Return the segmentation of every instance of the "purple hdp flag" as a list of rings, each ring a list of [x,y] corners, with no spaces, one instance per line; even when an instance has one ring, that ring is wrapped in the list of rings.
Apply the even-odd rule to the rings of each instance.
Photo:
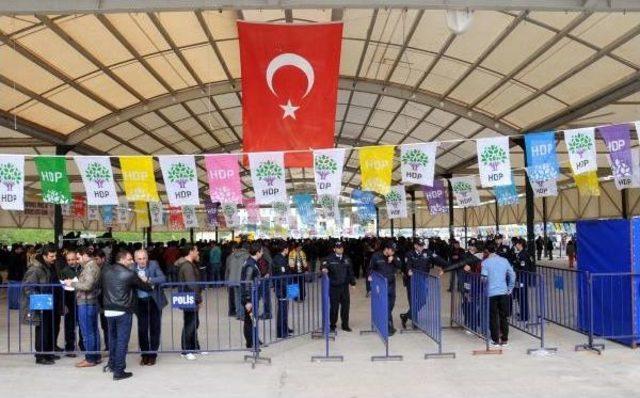
[[[220,204],[219,202],[212,202],[209,198],[205,198],[204,200],[206,215],[207,213],[207,219],[210,226],[214,227],[218,226],[218,211]]]
[[[435,215],[448,212],[448,208],[446,199],[445,188],[444,183],[442,179],[435,179],[432,187],[427,186],[423,186],[423,191],[428,204],[431,215]]]
[[[630,125],[625,124],[609,126],[599,128],[599,131],[610,153],[610,164],[612,169],[612,173],[615,178],[618,189],[626,188],[632,184],[633,165],[632,161],[630,139]]]

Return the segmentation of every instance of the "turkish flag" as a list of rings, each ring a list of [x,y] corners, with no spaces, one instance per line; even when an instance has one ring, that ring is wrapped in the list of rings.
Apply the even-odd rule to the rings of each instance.
[[[242,82],[243,122],[243,151],[248,152],[319,149],[333,147],[339,66],[342,34],[342,23],[315,24],[269,24],[238,21]],[[285,167],[310,167],[312,163],[312,153],[290,153],[285,156]]]

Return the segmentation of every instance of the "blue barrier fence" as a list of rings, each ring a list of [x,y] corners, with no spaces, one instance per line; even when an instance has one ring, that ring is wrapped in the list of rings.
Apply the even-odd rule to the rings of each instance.
[[[402,355],[389,355],[389,328],[391,321],[391,317],[389,305],[388,282],[386,278],[377,272],[371,272],[371,293],[370,297],[371,301],[371,330],[367,331],[361,331],[361,334],[375,333],[380,337],[385,348],[385,355],[379,356],[372,356],[370,360],[375,361],[403,360]]]
[[[322,287],[322,337],[325,343],[325,351],[323,355],[318,355],[312,356],[311,361],[313,362],[334,361],[338,361],[342,362],[344,359],[342,355],[331,355],[330,350],[330,340],[335,338],[335,333],[330,332],[330,299],[329,292],[330,284],[328,276],[324,274],[321,279]]]
[[[537,266],[537,273],[541,275],[544,286],[544,317],[547,321],[569,329],[578,333],[587,334],[589,329],[585,320],[581,321],[582,313],[580,306],[585,306],[588,302],[588,272],[584,271],[545,266]]]

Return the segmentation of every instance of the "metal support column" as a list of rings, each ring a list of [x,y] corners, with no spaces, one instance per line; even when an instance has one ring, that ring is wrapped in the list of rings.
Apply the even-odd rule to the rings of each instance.
[[[379,210],[378,206],[375,207],[376,213],[376,237],[380,238],[380,221]]]
[[[216,226],[215,229],[215,241],[218,242],[219,242],[219,237],[218,226]]]
[[[412,237],[415,238],[416,236],[416,215],[417,209],[416,211],[415,196],[415,190],[414,190],[410,192],[410,193],[412,204],[412,210],[413,208],[412,216]]]
[[[498,203],[496,198],[495,203],[495,220],[496,234],[500,232],[499,213],[499,208]]]
[[[53,222],[54,232],[54,242],[57,247],[61,248],[63,243],[63,221],[62,209],[61,205],[57,204],[54,207],[54,218]],[[56,145],[55,154],[60,156],[65,155],[74,148],[74,146],[68,145]]]
[[[546,244],[548,236],[547,227],[547,202],[546,197],[542,197],[542,207],[543,229],[543,243],[544,257],[548,259],[548,256]]]
[[[150,226],[146,228],[147,232],[146,240],[147,244],[147,247],[149,247],[151,246],[153,241],[152,240],[152,227]]]
[[[467,248],[468,236],[468,232],[467,213],[467,207],[463,208],[464,228],[464,244],[466,250]]]
[[[622,189],[621,192],[621,209],[622,217],[623,219],[627,219],[629,218],[628,209],[628,189]]]
[[[449,212],[449,230],[450,240],[454,240],[455,239],[454,230],[454,201],[452,184],[450,179],[447,179],[448,183],[448,190]]]
[[[390,232],[392,239],[394,236],[394,220],[392,219],[390,219]]]
[[[195,241],[194,236],[194,228],[190,228],[190,243],[193,245]]]
[[[525,171],[525,195],[526,217],[527,239],[527,250],[535,265],[536,259],[534,221],[535,216],[534,207],[534,202],[535,200],[531,183],[528,175]],[[524,163],[526,168],[528,165],[525,146],[523,137],[515,140],[517,145],[518,145],[523,149]]]

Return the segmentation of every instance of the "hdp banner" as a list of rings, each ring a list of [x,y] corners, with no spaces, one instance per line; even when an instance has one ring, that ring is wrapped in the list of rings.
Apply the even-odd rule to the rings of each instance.
[[[127,225],[129,221],[129,217],[128,204],[126,200],[124,201],[120,201],[120,202],[117,209],[117,224],[122,225]]]
[[[260,210],[256,202],[255,198],[245,198],[243,201],[247,214],[247,220],[249,224],[258,224],[260,220]]]
[[[118,200],[115,185],[113,173],[109,157],[97,156],[83,156],[74,158],[76,164],[80,172],[89,205],[118,205]]]
[[[538,132],[525,134],[525,147],[528,171],[530,176],[535,175],[535,180],[538,181],[556,180],[559,174],[559,165],[557,157],[556,148],[555,132]]]
[[[211,155],[205,156],[205,167],[207,172],[211,202],[232,203],[241,203],[242,199],[242,192],[239,167],[238,156],[233,154],[227,154],[225,155]]]
[[[564,130],[564,138],[568,153],[570,162],[574,175],[582,174],[593,171],[597,171],[597,164],[594,128],[579,128],[581,129]]]
[[[210,198],[205,198],[204,201],[205,210],[209,226],[214,227],[218,227],[218,208],[220,204],[219,202],[212,202]]]
[[[600,194],[598,179],[596,171],[592,171],[586,173],[578,174],[574,174],[573,176],[580,195],[587,196],[599,196]]]
[[[376,212],[374,200],[374,196],[373,192],[354,189],[352,192],[351,197],[352,201],[356,202],[357,206],[357,215],[360,222],[363,222],[371,220],[375,220],[376,216]]]
[[[149,202],[160,201],[158,195],[156,182],[154,173],[153,160],[152,156],[123,156],[119,157],[123,177],[126,199],[131,202],[140,201]]]
[[[274,202],[282,202],[287,201],[284,165],[284,157],[282,152],[266,152],[264,153],[249,153],[249,160],[252,180],[256,201],[260,204],[270,204]]]
[[[479,195],[477,189],[475,176],[467,176],[465,177],[459,177],[451,178],[451,181],[453,193],[458,206],[464,207],[479,206]]]
[[[293,196],[293,201],[296,206],[299,215],[303,223],[308,226],[314,226],[316,222],[315,204],[313,198],[310,194],[297,194]]]
[[[164,217],[163,204],[160,202],[148,202],[151,226],[160,226],[164,225]]]
[[[224,215],[218,209],[217,218],[217,224],[218,224],[220,228],[225,228],[227,227]],[[216,203],[218,203],[217,201]]]
[[[71,204],[62,204],[61,206],[61,210],[63,217],[70,217],[72,213],[71,210],[72,207]]]
[[[44,203],[61,204],[70,204],[72,200],[66,164],[66,160],[64,157],[50,156],[36,156],[35,162],[40,179],[42,194],[42,199]]]
[[[198,228],[198,222],[196,210],[195,206],[191,205],[187,205],[182,207],[182,212],[184,224],[184,227],[188,229],[193,228]]]
[[[435,172],[436,154],[439,143],[436,142],[432,143],[410,144],[401,146],[401,168],[402,182],[406,184],[419,184],[425,186],[432,186]]]
[[[11,210],[24,211],[24,170],[25,158],[21,155],[2,155],[0,158],[0,207],[4,210]]]
[[[81,195],[75,194],[77,195],[73,195],[72,208],[72,217],[80,219],[85,219],[87,215],[87,210],[86,205],[87,205],[85,197]]]
[[[555,178],[545,180],[544,178],[540,179],[540,173],[541,167],[537,165],[534,169],[526,168],[526,171],[529,177],[529,180],[533,191],[534,197],[542,197],[557,196],[558,193],[557,188],[557,182]]]
[[[423,192],[428,204],[429,210],[431,215],[436,215],[444,213],[448,213],[448,207],[446,197],[446,189],[444,185],[444,181],[442,179],[438,179],[433,181],[433,186],[423,186]]]
[[[199,205],[197,170],[196,168],[195,157],[191,155],[163,156],[158,157],[160,165],[167,197],[170,205],[172,206]]]
[[[509,185],[501,186],[494,187],[494,194],[499,206],[504,206],[517,204],[519,201],[518,194],[516,188],[514,184]]]
[[[377,192],[385,196],[390,191],[393,164],[394,150],[394,146],[388,145],[386,146],[377,146],[363,147],[359,150],[362,186],[363,190],[367,190]]]
[[[88,206],[87,207],[87,220],[90,221],[100,221],[99,206],[96,206],[90,205]]]
[[[245,152],[328,148],[333,147],[340,57],[342,42],[342,23],[320,24],[271,24],[238,22],[242,82],[243,122],[243,148]],[[286,167],[311,167],[312,159],[309,153],[288,153],[286,157]]]
[[[226,225],[230,227],[236,226],[238,223],[238,211],[236,203],[221,203],[221,209],[222,213],[225,217]]]
[[[272,211],[275,217],[276,225],[283,226],[289,224],[289,220],[288,216],[289,212],[289,202],[272,202]]]
[[[385,199],[387,211],[388,219],[402,218],[407,218],[407,213],[406,194],[404,185],[396,185],[391,187],[390,191],[385,195]]]
[[[640,148],[632,148],[631,152],[632,162],[632,179],[633,181],[631,187],[636,188],[640,187]]]
[[[481,180],[482,187],[491,187],[509,185],[512,183],[511,172],[511,165],[509,153],[509,137],[497,137],[493,138],[485,138],[476,140],[479,169]]]
[[[341,148],[335,149],[319,150],[313,151],[314,161],[314,173],[316,189],[318,195],[331,195],[335,196],[340,195],[345,155],[345,149]]]
[[[339,197],[330,195],[319,195],[318,198],[318,204],[320,205],[323,217],[326,219],[334,219],[338,224],[340,219],[339,204]]]
[[[150,226],[149,214],[147,202],[138,201],[134,203],[134,211],[136,223],[137,228],[146,228]]]
[[[168,209],[169,218],[168,216],[168,222],[170,230],[177,231],[184,230],[185,226],[182,209],[179,207],[170,206]]]
[[[100,212],[102,217],[102,221],[105,227],[106,226],[110,226],[113,224],[114,220],[114,211],[116,207],[117,206],[111,205],[107,205],[103,206],[100,206]]]
[[[608,159],[611,167],[616,187],[619,190],[632,187],[633,183],[633,167],[631,151],[630,136],[630,126],[627,124],[608,126],[599,128],[599,131],[609,151],[609,155]]]

